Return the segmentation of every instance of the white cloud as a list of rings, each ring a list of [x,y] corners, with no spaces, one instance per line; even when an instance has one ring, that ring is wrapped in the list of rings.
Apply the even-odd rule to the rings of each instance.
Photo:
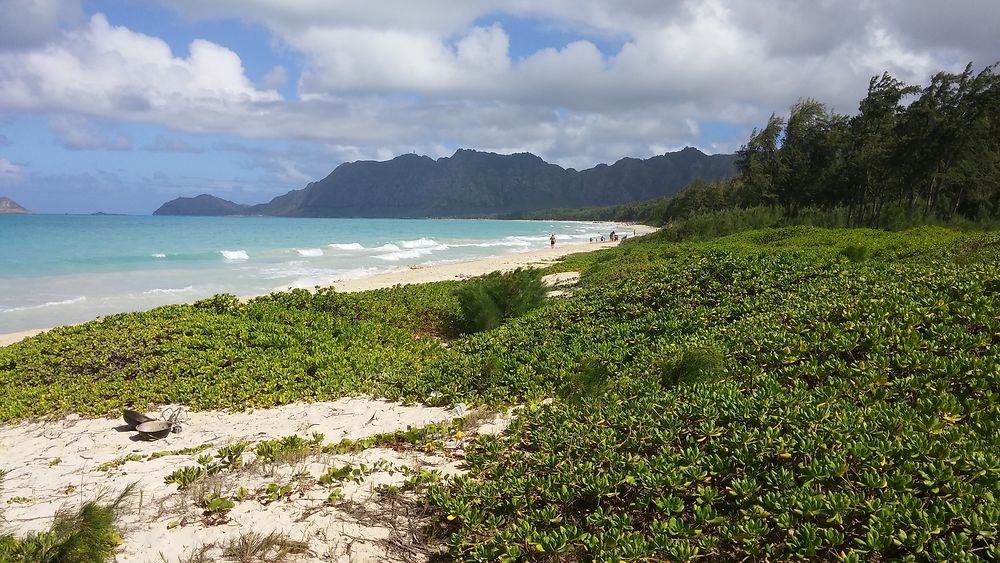
[[[106,135],[99,130],[88,120],[79,116],[67,115],[62,115],[49,118],[49,129],[53,133],[58,144],[72,150],[131,150],[131,142],[128,137],[118,134]]]
[[[532,0],[327,1],[323,0],[160,0],[194,18],[238,18],[269,30],[277,45],[302,57],[297,100],[286,100],[275,90],[291,79],[285,66],[275,66],[255,85],[247,78],[238,53],[202,38],[191,43],[188,53],[174,53],[164,41],[111,23],[99,15],[41,46],[14,54],[0,52],[0,107],[26,111],[78,113],[100,118],[155,123],[175,130],[321,142],[332,158],[374,158],[414,151],[438,155],[444,147],[464,146],[500,150],[531,150],[550,160],[579,167],[628,155],[647,156],[664,148],[698,144],[704,134],[696,125],[705,120],[732,123],[740,133],[762,123],[771,112],[781,112],[801,97],[815,97],[842,112],[853,112],[871,76],[887,70],[907,81],[920,83],[934,70],[960,68],[967,59],[990,50],[999,17],[988,1],[958,0],[952,14],[923,2],[886,1],[834,0],[806,4],[795,0],[763,0],[750,4],[735,0],[552,0],[542,3]],[[562,32],[566,41],[513,57],[520,35],[501,27],[499,15],[511,16]],[[274,162],[272,174],[290,181],[313,170],[294,162],[287,170]],[[968,20],[970,33],[932,33],[935,17],[953,31]],[[743,139],[731,139],[701,148],[734,148]]]
[[[199,111],[236,114],[249,104],[280,101],[281,96],[272,90],[257,90],[245,76],[240,59],[234,52],[209,41],[196,40],[191,43],[188,58],[175,57],[164,41],[118,26],[111,26],[103,15],[94,15],[85,27],[65,33],[58,41],[25,53],[0,53],[0,106],[25,110],[63,110],[127,120],[168,122],[185,113],[196,120]]]
[[[0,157],[0,178],[8,179],[19,175],[21,171],[21,167],[18,165],[4,158]]]
[[[18,49],[32,47],[42,44],[59,35],[61,23],[79,21],[84,17],[78,0],[0,0],[0,49]]]
[[[285,68],[280,65],[276,65],[267,72],[262,79],[262,84],[267,88],[272,89],[279,88],[288,82],[288,74]]]
[[[288,36],[311,27],[384,28],[426,30],[436,34],[449,34],[461,29],[478,16],[492,10],[492,3],[479,0],[432,0],[417,2],[410,0],[340,0],[336,2],[325,0],[213,0],[209,3],[202,0],[166,0],[165,4],[172,6],[191,16],[205,18],[239,18],[250,21],[262,22]]]
[[[350,28],[310,28],[300,35],[286,39],[291,46],[308,54],[310,63],[299,84],[304,97],[333,91],[350,92],[415,92],[431,94],[450,95],[481,90],[485,84],[494,84],[509,67],[508,36],[499,26],[475,27],[452,44],[428,33],[391,29]]]

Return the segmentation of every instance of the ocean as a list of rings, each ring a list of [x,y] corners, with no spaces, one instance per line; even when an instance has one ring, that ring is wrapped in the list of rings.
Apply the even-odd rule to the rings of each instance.
[[[363,277],[407,267],[481,258],[541,249],[547,246],[550,232],[562,243],[584,242],[615,227],[606,223],[476,220],[322,219],[307,218],[39,215],[0,215],[0,334],[77,323],[115,313],[150,309],[165,304],[190,302],[219,293],[249,296],[287,289],[330,285],[335,281]]]

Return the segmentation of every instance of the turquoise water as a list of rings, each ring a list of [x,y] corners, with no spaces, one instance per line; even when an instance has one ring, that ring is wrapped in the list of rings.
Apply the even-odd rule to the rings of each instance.
[[[163,304],[188,302],[223,292],[244,296],[262,294],[293,287],[310,288],[340,280],[363,277],[413,265],[475,259],[545,248],[551,232],[562,242],[584,242],[615,227],[605,223],[464,220],[320,219],[236,217],[75,216],[71,215],[0,215],[0,333],[42,328],[87,321],[106,314],[149,309]]]

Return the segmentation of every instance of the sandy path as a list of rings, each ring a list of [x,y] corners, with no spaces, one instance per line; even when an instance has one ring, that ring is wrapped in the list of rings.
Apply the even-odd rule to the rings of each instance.
[[[197,465],[197,456],[216,453],[216,448],[245,439],[251,443],[296,434],[307,439],[315,432],[323,433],[325,444],[451,420],[457,412],[442,408],[411,406],[365,398],[347,398],[332,402],[295,404],[240,413],[208,411],[190,413],[182,432],[157,441],[142,441],[118,419],[69,417],[55,422],[28,422],[0,428],[0,468],[9,470],[0,497],[0,510],[5,511],[6,528],[18,535],[47,528],[59,507],[73,508],[100,495],[114,496],[131,483],[137,483],[143,495],[131,499],[123,543],[116,560],[122,562],[177,561],[208,545],[209,561],[221,558],[223,545],[250,530],[265,534],[276,531],[309,545],[308,552],[292,560],[315,561],[371,561],[424,559],[419,547],[406,551],[414,543],[411,525],[420,517],[405,512],[413,507],[378,494],[379,485],[400,485],[406,478],[399,470],[433,468],[450,475],[458,472],[462,445],[478,431],[471,429],[462,437],[446,441],[446,450],[430,453],[374,448],[351,454],[317,454],[283,465],[257,464],[235,472],[225,472],[186,492],[164,483],[164,477],[180,467]],[[331,506],[326,501],[333,488],[317,481],[327,467],[345,465],[373,467],[381,462],[383,470],[369,471],[357,482],[348,481],[340,485],[344,498]],[[206,518],[195,500],[209,489],[227,497],[235,494],[239,487],[245,487],[252,497],[237,503],[222,522]],[[269,483],[293,485],[289,498],[264,504],[262,492]],[[214,446],[199,453],[148,458],[155,452],[190,448],[207,443]],[[98,466],[131,455],[142,460],[129,460],[109,470],[100,470]],[[496,431],[506,426],[506,417],[481,427],[479,431]],[[390,464],[396,471],[384,470]]]

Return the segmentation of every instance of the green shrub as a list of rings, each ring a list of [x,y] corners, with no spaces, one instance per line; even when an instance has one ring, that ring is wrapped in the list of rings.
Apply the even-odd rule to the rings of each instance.
[[[855,245],[849,245],[840,250],[840,255],[845,257],[852,262],[861,262],[865,260],[868,254],[868,250],[866,247]]]
[[[687,349],[658,367],[659,380],[661,385],[668,388],[683,383],[691,383],[714,380],[725,374],[726,369],[724,355],[714,347],[702,346]]]
[[[125,502],[133,493],[135,486],[130,484],[112,503],[103,504],[99,501],[86,502],[78,511],[61,510],[57,513],[49,530],[30,534],[22,538],[16,538],[11,535],[0,536],[0,561],[8,562],[41,563],[101,563],[109,559],[122,540],[114,524],[123,509]]]
[[[468,333],[479,332],[495,328],[507,319],[519,316],[541,304],[545,297],[546,289],[541,280],[541,270],[519,268],[510,272],[494,272],[473,280],[467,281],[455,290],[464,321],[464,331]]]
[[[575,402],[581,402],[599,397],[607,388],[611,379],[611,371],[599,358],[586,358],[568,375],[566,384],[560,390],[560,396],[564,399]]]
[[[197,301],[192,304],[194,308],[218,314],[235,314],[240,310],[241,306],[239,299],[235,296],[227,293],[217,294],[212,297]]]

